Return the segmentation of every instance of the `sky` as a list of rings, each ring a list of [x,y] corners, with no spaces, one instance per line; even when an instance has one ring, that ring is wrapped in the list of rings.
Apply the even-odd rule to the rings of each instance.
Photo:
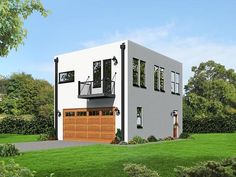
[[[179,61],[183,63],[183,81],[185,85],[192,74],[191,67],[196,66],[205,61],[212,60],[224,65],[228,68],[236,69],[236,0],[230,0],[150,0],[143,1],[139,0],[121,0],[117,1],[105,0],[41,0],[45,7],[51,11],[50,15],[45,18],[36,13],[28,18],[24,25],[28,31],[28,35],[24,42],[17,50],[12,50],[7,58],[0,58],[0,74],[8,76],[13,73],[18,72],[23,72],[34,75],[33,77],[46,80],[53,84],[54,82],[54,56],[61,54],[109,43],[128,39]]]

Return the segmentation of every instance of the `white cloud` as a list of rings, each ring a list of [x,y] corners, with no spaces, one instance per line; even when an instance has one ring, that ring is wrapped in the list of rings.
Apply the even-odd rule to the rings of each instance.
[[[85,47],[90,47],[95,46],[106,43],[122,40],[128,39],[141,44],[158,52],[175,59],[183,63],[184,83],[185,85],[191,74],[191,67],[199,65],[202,61],[213,60],[224,65],[228,68],[236,69],[236,44],[225,43],[221,43],[209,40],[205,38],[196,36],[182,37],[175,34],[174,30],[177,26],[173,23],[169,24],[155,28],[148,28],[138,29],[126,32],[115,31],[114,33],[106,35],[101,40],[89,41],[82,44]]]

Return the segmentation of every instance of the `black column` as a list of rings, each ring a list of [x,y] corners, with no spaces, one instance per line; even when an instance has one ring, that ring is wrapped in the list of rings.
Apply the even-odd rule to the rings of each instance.
[[[122,136],[122,140],[124,140],[125,132],[125,43],[123,43],[120,45],[121,53],[121,128]]]
[[[58,60],[59,62],[58,58],[56,58],[54,59],[55,65],[55,79],[54,90],[55,88],[54,92],[55,90],[54,97],[54,126],[56,133],[55,131],[56,135],[56,139],[58,139]]]

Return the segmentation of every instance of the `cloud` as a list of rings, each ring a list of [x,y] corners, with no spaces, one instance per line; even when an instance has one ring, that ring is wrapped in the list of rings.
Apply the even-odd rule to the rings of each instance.
[[[178,27],[173,22],[160,27],[150,28],[136,29],[125,32],[116,31],[112,33],[105,35],[102,39],[89,41],[82,43],[83,47],[92,47],[107,43],[128,39],[138,43],[156,51],[179,61],[183,63],[183,74],[184,72],[183,80],[184,84],[186,84],[191,75],[191,67],[196,66],[203,62],[210,60],[213,60],[224,65],[228,68],[236,69],[236,58],[235,60],[236,52],[236,43],[228,43],[216,42],[203,37],[195,36],[180,36],[177,34],[175,29]]]

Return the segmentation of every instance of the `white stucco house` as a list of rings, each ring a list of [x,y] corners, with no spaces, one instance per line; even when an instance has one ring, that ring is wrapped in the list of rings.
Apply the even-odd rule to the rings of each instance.
[[[170,136],[177,138],[182,131],[182,64],[175,60],[128,40],[126,40],[105,45],[64,54],[59,55],[55,57],[55,125],[57,129],[57,135],[59,140],[72,140],[87,141],[110,142],[113,140],[118,129],[121,129],[123,140],[126,141],[137,135],[147,138],[148,136],[153,135],[158,138]]]

